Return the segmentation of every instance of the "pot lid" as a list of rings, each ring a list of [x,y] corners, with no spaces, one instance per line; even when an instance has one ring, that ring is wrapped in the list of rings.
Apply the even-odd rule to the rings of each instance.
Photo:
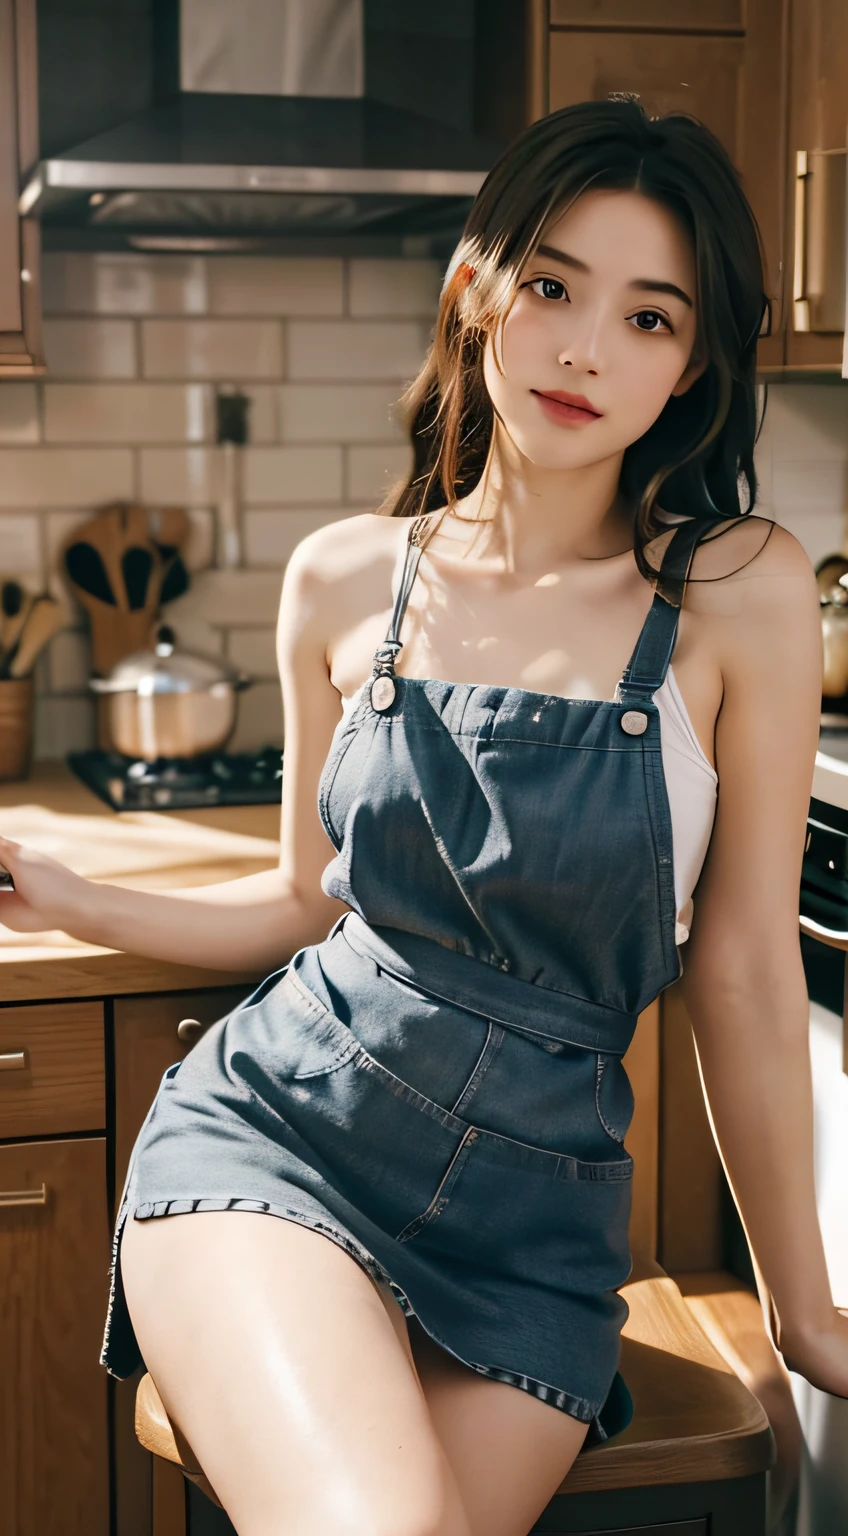
[[[247,687],[251,679],[219,658],[177,648],[175,631],[167,624],[157,628],[155,648],[135,652],[118,662],[106,679],[91,679],[92,690],[104,693],[135,692],[143,696],[167,693],[208,692],[223,684],[237,689]]]

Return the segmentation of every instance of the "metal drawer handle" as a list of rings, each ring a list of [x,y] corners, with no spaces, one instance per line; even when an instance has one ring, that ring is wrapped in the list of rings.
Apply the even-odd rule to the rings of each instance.
[[[25,1050],[19,1050],[0,1053],[0,1071],[5,1070],[20,1070],[26,1068],[26,1054]]]
[[[810,329],[809,302],[806,293],[806,220],[807,180],[809,173],[807,150],[797,150],[796,157],[794,227],[794,256],[793,293],[794,331],[808,333]]]
[[[26,1206],[45,1205],[47,1201],[47,1190],[46,1183],[41,1183],[40,1191],[0,1191],[0,1208]]]

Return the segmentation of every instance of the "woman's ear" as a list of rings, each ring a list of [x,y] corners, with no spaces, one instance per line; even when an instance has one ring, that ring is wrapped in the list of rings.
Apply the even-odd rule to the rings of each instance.
[[[672,396],[678,397],[686,393],[689,389],[705,371],[709,360],[706,355],[699,357],[693,356],[671,392]]]

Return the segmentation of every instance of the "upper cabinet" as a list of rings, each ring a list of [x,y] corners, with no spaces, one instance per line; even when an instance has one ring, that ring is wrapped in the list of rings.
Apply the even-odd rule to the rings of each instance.
[[[767,289],[773,304],[773,336],[760,340],[760,364],[779,365],[783,360],[782,268],[785,189],[785,12],[790,0],[551,0],[550,110],[583,99],[602,99],[612,91],[634,92],[649,113],[686,111],[703,120],[724,144],[741,175],[761,230],[767,265]]]
[[[649,112],[688,111],[701,119],[719,136],[737,167],[760,226],[767,264],[767,289],[773,304],[772,335],[760,341],[759,362],[765,369],[839,370],[845,309],[846,129],[848,122],[848,5],[845,0],[550,0],[550,111],[582,99],[601,99],[615,91],[636,93]]]
[[[40,261],[40,230],[35,220],[19,216],[19,196],[22,179],[38,161],[37,66],[35,0],[0,0],[0,377],[26,377],[44,372],[39,289]]]
[[[841,363],[845,312],[846,242],[846,127],[848,123],[848,5],[845,0],[793,0],[791,26],[787,180],[788,188],[785,246],[788,318],[786,330],[786,364],[813,370],[837,366]]]

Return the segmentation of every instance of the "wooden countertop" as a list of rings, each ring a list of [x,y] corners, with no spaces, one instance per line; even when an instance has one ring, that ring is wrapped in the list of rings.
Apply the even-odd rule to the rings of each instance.
[[[115,812],[102,802],[60,762],[37,763],[27,780],[0,783],[0,833],[51,855],[86,877],[136,889],[167,890],[235,879],[276,865],[279,858],[279,805],[260,805],[149,812]],[[228,972],[153,960],[80,942],[61,932],[20,935],[0,924],[0,1003],[188,989],[262,980],[254,971]]]

